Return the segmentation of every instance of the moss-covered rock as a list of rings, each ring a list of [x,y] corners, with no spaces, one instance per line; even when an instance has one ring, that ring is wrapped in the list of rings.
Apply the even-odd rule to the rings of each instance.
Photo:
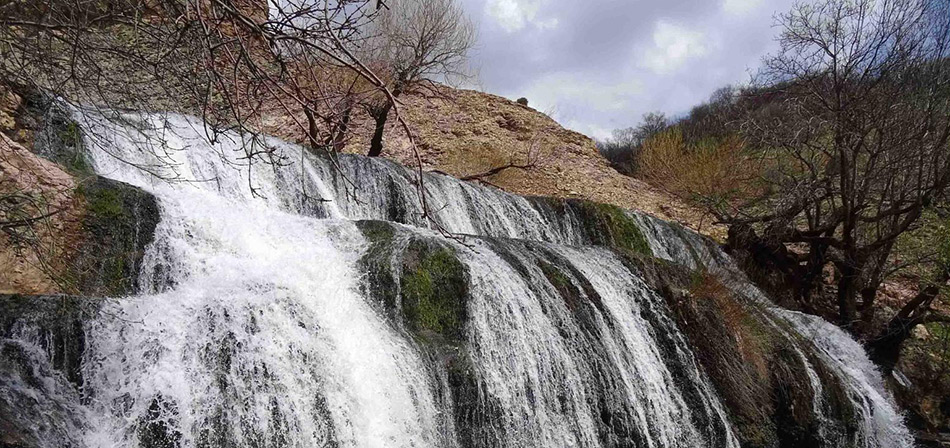
[[[81,224],[82,235],[80,244],[75,256],[70,262],[69,275],[76,292],[89,296],[119,296],[136,292],[137,280],[146,248],[153,238],[155,229],[160,218],[157,200],[150,193],[123,183],[99,177],[93,177],[78,187],[76,193],[84,207]]]
[[[376,221],[362,221],[356,223],[370,244],[359,263],[364,275],[362,286],[365,293],[378,301],[389,316],[417,337],[425,339],[438,338],[457,345],[463,340],[468,315],[467,310],[469,275],[466,267],[459,259],[453,247],[442,241],[406,232],[397,235],[397,227],[392,223]]]
[[[394,223],[378,221],[358,221],[357,225],[369,244],[359,262],[363,276],[361,285],[365,294],[376,301],[395,326],[404,329],[413,336],[430,363],[441,368],[452,399],[452,417],[462,447],[482,447],[486,441],[499,440],[498,436],[503,431],[501,415],[503,411],[499,402],[484,390],[484,386],[478,378],[466,346],[465,329],[468,320],[469,274],[454,248],[436,237],[428,237],[406,231]]]
[[[454,341],[461,341],[464,337],[464,326],[467,319],[467,303],[469,279],[467,269],[458,258],[453,248],[429,241],[413,240],[409,244],[405,252],[400,280],[403,314],[410,329],[422,335],[436,334]]]
[[[621,208],[614,205],[576,199],[562,199],[547,197],[530,197],[529,200],[544,213],[551,215],[552,219],[566,219],[565,216],[573,216],[582,223],[586,238],[591,244],[607,246],[649,256],[653,254],[640,226],[628,213]]]
[[[621,249],[632,251],[639,254],[652,255],[652,251],[637,222],[622,209],[613,205],[584,201],[576,201],[574,207],[597,232],[593,233],[594,243],[606,245]]]

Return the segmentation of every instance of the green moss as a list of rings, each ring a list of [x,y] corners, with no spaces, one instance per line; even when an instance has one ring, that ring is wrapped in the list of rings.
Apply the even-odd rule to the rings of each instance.
[[[561,291],[574,289],[570,279],[562,272],[549,263],[539,260],[538,264],[544,275],[555,288]]]
[[[83,144],[81,128],[77,123],[71,120],[67,120],[64,124],[59,127],[59,140],[64,149],[59,161],[62,164],[73,174],[91,174],[93,170],[91,165],[87,159]]]
[[[628,214],[623,208],[613,205],[578,199],[562,199],[536,196],[527,198],[534,206],[544,214],[553,218],[567,214],[575,216],[580,222],[587,234],[588,239],[594,244],[612,247],[642,255],[652,256],[652,250],[637,221]]]
[[[85,208],[82,223],[83,232],[82,245],[63,276],[76,293],[95,296],[119,296],[133,293],[145,248],[150,243],[159,218],[158,204],[153,196],[132,186],[102,178],[92,177],[76,189],[76,196],[82,198]]]
[[[123,202],[117,190],[111,189],[95,189],[88,192],[84,191],[84,197],[86,198],[88,211],[98,218],[112,220],[123,220],[128,218],[129,213],[125,210]]]
[[[431,245],[418,240],[411,242],[406,252],[400,282],[402,297],[402,309],[404,317],[411,330],[423,336],[435,334],[460,342],[464,335],[464,325],[467,319],[466,300],[468,293],[468,274],[464,266],[451,248]]]
[[[618,206],[587,201],[575,201],[575,206],[594,232],[591,236],[594,243],[606,245],[643,255],[652,256],[652,251],[637,222]]]
[[[59,129],[60,138],[64,143],[68,143],[77,146],[81,141],[82,133],[77,123],[73,121],[69,121]]]
[[[466,300],[468,293],[468,272],[453,249],[433,239],[422,239],[415,237],[402,251],[396,243],[397,228],[390,223],[381,221],[359,221],[357,225],[370,244],[359,263],[364,273],[362,287],[365,293],[379,302],[390,318],[402,321],[407,329],[415,335],[424,339],[442,338],[457,343],[463,339],[465,322],[467,317]],[[393,258],[395,254],[401,259],[398,279],[394,273]]]
[[[358,221],[356,224],[368,241],[372,244],[376,245],[391,242],[394,236],[395,232],[392,224],[384,221]]]

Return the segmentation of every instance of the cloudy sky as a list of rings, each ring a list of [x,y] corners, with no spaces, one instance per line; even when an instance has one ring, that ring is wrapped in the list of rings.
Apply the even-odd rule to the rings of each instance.
[[[537,110],[551,112],[563,125],[597,138],[609,136],[611,129],[635,125],[644,113],[657,110],[673,115],[681,114],[706,98],[718,87],[747,81],[763,56],[775,48],[774,15],[790,8],[794,0],[460,0],[479,29],[479,38],[472,62],[478,74],[477,89],[515,99],[524,95]]]

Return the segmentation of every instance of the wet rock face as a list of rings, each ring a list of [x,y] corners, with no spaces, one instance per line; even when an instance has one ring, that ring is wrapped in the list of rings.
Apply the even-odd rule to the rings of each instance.
[[[138,276],[146,248],[153,238],[155,229],[160,219],[159,206],[154,196],[139,189],[117,181],[97,177],[91,182],[80,186],[77,190],[84,200],[85,208],[82,225],[84,235],[70,269],[75,278],[77,291],[89,296],[122,296],[136,292]]]
[[[694,351],[696,360],[720,396],[742,446],[769,448],[799,446],[834,447],[853,439],[853,409],[835,374],[825,369],[817,358],[771,323],[762,311],[711,276],[625,248],[614,249],[632,275],[642,275],[647,284],[663,298],[659,303],[641,308],[640,315],[658,327],[671,315]],[[462,446],[487,446],[490,440],[504,440],[503,407],[481,381],[467,334],[470,276],[452,247],[435,237],[427,238],[386,222],[364,221],[358,224],[371,245],[360,262],[365,274],[363,285],[371,297],[375,297],[395,326],[411,333],[436,364],[445,369],[447,394],[451,396],[455,425]],[[551,251],[531,243],[514,240],[481,238],[483,242],[526,279],[536,267],[570,313],[581,332],[569,338],[591,355],[584,361],[593,372],[596,383],[599,437],[605,447],[647,443],[631,425],[633,411],[623,406],[623,395],[609,379],[614,377],[600,340],[597,319],[610,314],[595,290],[572,264]],[[678,344],[672,334],[656,334],[664,359],[675,359]],[[815,397],[809,385],[808,371],[802,356],[808,356],[823,386],[821,397]],[[681,393],[693,409],[702,407],[701,391],[684,387]],[[714,428],[718,422],[699,420],[699,427]],[[689,368],[672,364],[671,370],[679,375]],[[815,403],[821,402],[823,417],[815,414]],[[530,257],[537,266],[525,265],[524,253]],[[685,376],[677,384],[691,384]],[[710,438],[724,433],[711,430]],[[716,442],[725,447],[726,438]]]
[[[38,296],[0,295],[0,447],[39,447],[41,441],[59,440],[62,446],[76,446],[73,437],[79,434],[79,416],[70,403],[78,404],[82,399],[80,392],[82,386],[81,363],[85,346],[85,339],[82,329],[82,321],[96,312],[98,300],[64,296]]]
[[[680,266],[645,258],[629,259],[665,300],[678,324],[689,340],[697,359],[709,377],[726,407],[743,447],[823,447],[854,446],[856,412],[836,374],[828,369],[816,355],[811,345],[783,330],[782,323],[771,319],[760,305],[746,300],[725,284],[723,280],[707,273],[687,270]],[[808,368],[813,368],[821,387],[821,395],[816,395],[810,385]]]
[[[458,259],[453,249],[414,240],[409,245],[404,259],[400,281],[403,298],[402,304],[404,316],[414,332],[425,334],[434,333],[453,341],[461,341],[464,337],[464,325],[467,318],[466,300],[469,278],[465,267]]]
[[[84,132],[81,126],[70,116],[69,112],[58,105],[50,97],[40,94],[36,94],[27,96],[22,113],[24,126],[32,129],[34,136],[31,150],[40,156],[58,164],[76,177],[95,176],[84,146],[83,138]]]
[[[456,346],[463,342],[465,325],[468,317],[466,303],[468,295],[469,276],[466,267],[459,259],[454,248],[434,238],[413,238],[406,240],[397,238],[397,229],[390,223],[379,221],[359,221],[358,225],[372,245],[359,263],[366,272],[363,287],[368,296],[377,299],[397,326],[402,327],[424,341],[443,341]]]
[[[642,255],[653,256],[652,251],[643,231],[634,218],[622,209],[613,205],[577,199],[563,199],[548,197],[531,197],[527,199],[544,215],[555,221],[564,219],[568,216],[572,217],[580,223],[580,230],[583,234],[581,238],[585,244],[597,245],[611,247]]]
[[[0,295],[0,337],[9,338],[21,336],[28,340],[34,340],[46,353],[50,367],[60,372],[70,382],[77,387],[82,387],[81,362],[85,345],[85,337],[82,329],[83,321],[96,313],[101,300],[72,296],[50,296]]]

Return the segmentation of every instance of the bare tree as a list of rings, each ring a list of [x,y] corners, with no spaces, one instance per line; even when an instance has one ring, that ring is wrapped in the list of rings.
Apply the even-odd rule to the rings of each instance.
[[[739,203],[722,201],[712,205],[720,220],[730,225],[730,245],[756,247],[798,284],[797,298],[808,308],[826,265],[834,266],[838,315],[841,326],[859,331],[859,311],[867,322],[874,313],[876,294],[887,273],[894,244],[900,235],[916,226],[923,211],[947,193],[950,179],[950,9],[948,0],[821,0],[813,4],[800,4],[781,18],[780,52],[767,58],[752,95],[767,99],[749,115],[742,131],[765,169],[757,193]],[[914,300],[900,316],[929,312],[931,299]]]
[[[475,40],[475,29],[456,0],[391,0],[388,9],[380,15],[374,35],[375,42],[370,44],[365,59],[373,62],[378,69],[393,97],[419,89],[429,83],[464,75],[463,70],[467,55]],[[393,104],[385,98],[376,97],[363,104],[376,122],[368,156],[377,156],[382,153],[385,128]]]
[[[666,129],[670,126],[670,121],[664,113],[657,111],[644,114],[638,126],[613,130],[610,138],[598,145],[600,151],[618,171],[630,175],[636,174],[638,167],[638,153],[643,143]]]

